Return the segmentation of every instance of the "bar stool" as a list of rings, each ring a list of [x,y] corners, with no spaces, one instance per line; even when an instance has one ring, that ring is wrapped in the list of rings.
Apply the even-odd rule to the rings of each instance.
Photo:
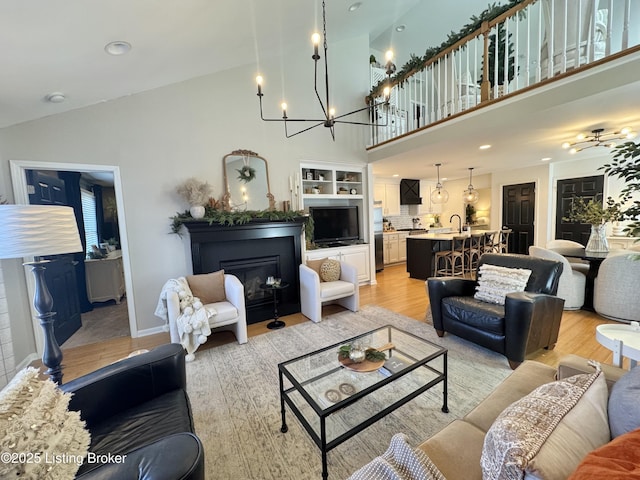
[[[484,231],[484,237],[482,247],[482,253],[491,253],[495,251],[494,248],[497,242],[496,238],[498,231]]]
[[[445,250],[435,253],[435,276],[464,276],[465,272],[465,258],[468,247],[469,236],[454,236],[451,241],[449,250]]]
[[[494,251],[497,253],[508,253],[509,237],[513,230],[504,228],[498,232],[499,235],[499,239]]]
[[[466,252],[466,272],[473,274],[477,267],[478,261],[483,252],[483,247],[485,236],[485,234],[476,232],[477,233],[471,233],[469,240],[468,248]]]

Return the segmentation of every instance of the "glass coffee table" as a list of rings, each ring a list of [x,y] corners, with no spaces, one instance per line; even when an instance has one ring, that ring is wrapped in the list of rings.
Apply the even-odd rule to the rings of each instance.
[[[279,378],[282,424],[281,430],[284,434],[288,429],[285,416],[286,403],[320,449],[322,456],[322,478],[328,479],[327,453],[334,448],[435,385],[442,383],[443,393],[442,411],[448,414],[447,397],[447,349],[400,329],[388,325],[279,364]],[[339,346],[355,343],[375,348],[386,346],[387,362],[378,362],[379,368],[371,362],[373,370],[366,372],[353,370],[363,364],[349,365],[349,361],[341,362],[338,356]]]

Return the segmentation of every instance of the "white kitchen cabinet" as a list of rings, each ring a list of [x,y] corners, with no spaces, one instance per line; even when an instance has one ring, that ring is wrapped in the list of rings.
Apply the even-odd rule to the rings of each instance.
[[[376,182],[374,185],[374,201],[381,201],[382,203],[383,215],[388,216],[396,216],[400,215],[400,189],[399,184]]]
[[[123,265],[121,255],[108,258],[100,259],[85,259],[87,295],[90,303],[103,302],[110,300],[115,300],[118,305],[125,293],[125,287]]]
[[[356,267],[358,272],[358,278],[360,283],[370,282],[369,245],[365,244],[357,245],[328,248],[323,248],[314,250],[310,250],[305,253],[306,260],[316,260],[326,258],[334,259],[348,263]]]
[[[410,234],[407,232],[398,232],[398,260],[401,262],[406,261],[407,257],[407,251],[406,246],[407,242],[407,238]]]
[[[430,197],[432,192],[436,190],[436,184],[432,182],[422,181],[420,183],[420,192],[422,199],[422,204],[418,206],[418,215],[433,214],[440,214],[442,211],[442,204],[433,204]]]
[[[400,261],[399,246],[399,233],[385,233],[383,236],[383,264],[390,264],[397,263]],[[405,240],[406,243],[406,237]]]

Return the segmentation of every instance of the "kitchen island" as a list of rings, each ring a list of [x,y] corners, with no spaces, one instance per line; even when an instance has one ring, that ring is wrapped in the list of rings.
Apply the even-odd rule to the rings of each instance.
[[[435,275],[434,271],[435,267],[435,253],[441,251],[450,249],[453,238],[460,235],[460,233],[429,233],[418,235],[413,235],[407,238],[407,271],[410,277],[424,280]],[[489,232],[484,230],[473,230],[474,233]]]

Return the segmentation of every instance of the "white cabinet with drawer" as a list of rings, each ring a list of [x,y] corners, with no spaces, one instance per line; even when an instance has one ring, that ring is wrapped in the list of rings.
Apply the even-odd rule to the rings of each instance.
[[[348,263],[356,267],[358,272],[358,278],[360,283],[364,283],[370,281],[369,245],[364,244],[359,245],[345,246],[340,247],[324,248],[306,251],[305,256],[307,260],[318,260],[324,258],[334,259]]]

